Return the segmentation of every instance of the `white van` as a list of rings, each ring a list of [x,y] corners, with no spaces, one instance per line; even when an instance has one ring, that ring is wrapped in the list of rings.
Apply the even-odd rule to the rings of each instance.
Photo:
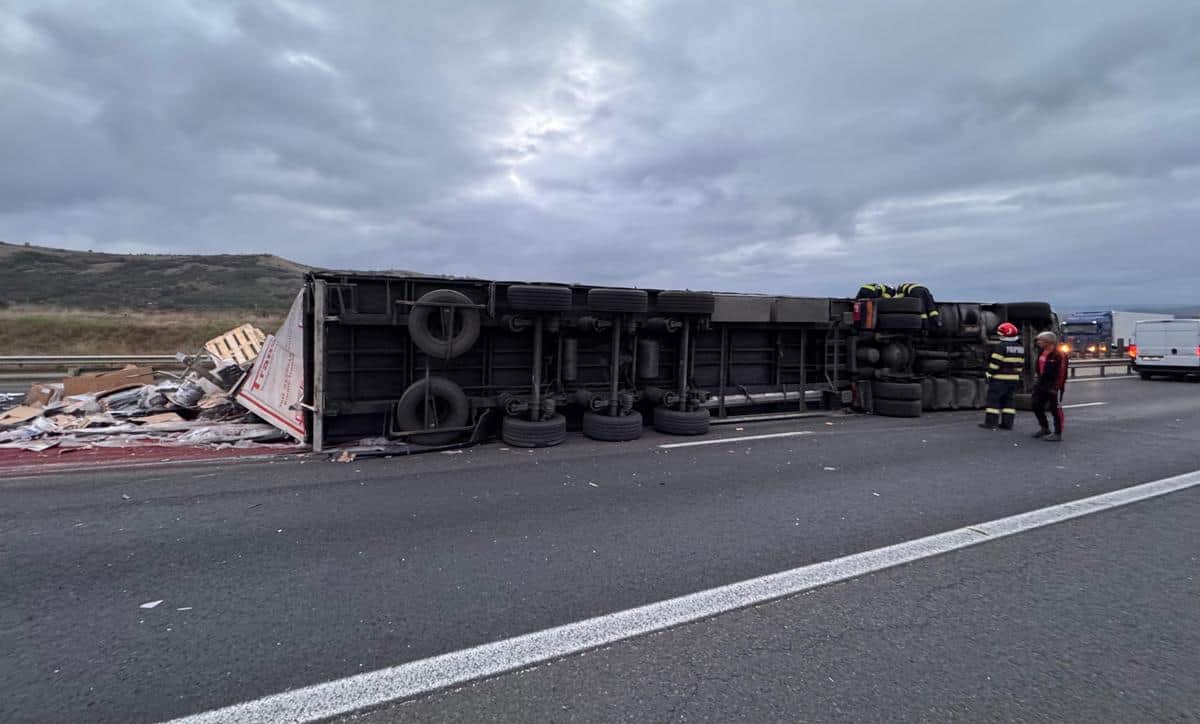
[[[1191,375],[1200,375],[1200,318],[1162,321],[1138,321],[1135,325],[1133,338],[1130,350],[1134,368],[1144,380],[1155,374],[1181,377]]]

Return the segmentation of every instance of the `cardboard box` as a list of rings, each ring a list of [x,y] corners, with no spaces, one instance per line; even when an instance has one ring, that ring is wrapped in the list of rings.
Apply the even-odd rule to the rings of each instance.
[[[0,426],[7,426],[26,422],[43,415],[43,409],[39,407],[23,406],[18,406],[0,414]]]
[[[64,388],[63,395],[67,397],[83,394],[100,394],[135,387],[155,384],[153,369],[131,365],[121,370],[83,374],[76,377],[64,378],[62,383]]]
[[[29,390],[24,399],[23,404],[27,406],[38,406],[45,407],[58,398],[59,391],[56,386],[42,383],[35,383]]]

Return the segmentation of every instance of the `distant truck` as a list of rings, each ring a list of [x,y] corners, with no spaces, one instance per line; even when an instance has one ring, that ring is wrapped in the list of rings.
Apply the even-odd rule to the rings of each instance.
[[[1075,312],[1068,315],[1063,321],[1064,342],[1068,347],[1067,351],[1074,357],[1104,357],[1123,353],[1129,346],[1134,335],[1134,325],[1140,321],[1160,321],[1174,319],[1174,315],[1106,310],[1102,311]]]
[[[1162,321],[1139,321],[1135,328],[1134,339],[1129,348],[1134,369],[1144,380],[1156,375],[1167,377],[1191,377],[1200,376],[1200,319],[1175,319]]]

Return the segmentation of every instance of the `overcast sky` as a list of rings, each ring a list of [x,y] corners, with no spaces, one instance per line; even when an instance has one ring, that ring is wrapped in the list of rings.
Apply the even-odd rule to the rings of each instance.
[[[270,252],[313,265],[366,269],[395,268],[499,278],[847,296],[863,281],[924,281],[942,298],[1048,298],[1059,304],[1200,302],[1200,3],[1115,0],[1011,2],[578,2],[306,2],[302,0],[71,2],[6,0],[0,11],[0,240],[119,252]]]

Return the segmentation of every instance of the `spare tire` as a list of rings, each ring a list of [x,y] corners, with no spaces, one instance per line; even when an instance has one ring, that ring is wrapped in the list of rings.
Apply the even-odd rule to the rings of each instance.
[[[523,311],[548,312],[565,312],[570,310],[572,306],[572,291],[569,287],[546,285],[513,285],[507,289],[507,298],[510,305],[514,310]]]
[[[1050,322],[1052,315],[1050,304],[1043,302],[1017,302],[1005,304],[1008,321],[1016,323],[1021,321],[1042,322]]]
[[[588,291],[587,296],[588,308],[594,311],[614,313],[645,313],[648,308],[648,295],[646,291],[637,289],[612,289],[596,288]]]
[[[905,313],[901,314],[882,314],[877,317],[876,325],[876,329],[880,331],[909,332],[920,331],[924,328],[924,321],[919,314],[914,314]]]
[[[547,419],[534,421],[514,416],[506,416],[502,422],[501,439],[507,444],[514,447],[531,448],[538,448],[555,446],[561,444],[566,438],[567,428],[565,416],[559,414],[555,414]]]
[[[466,427],[470,416],[470,403],[462,388],[450,380],[442,377],[430,377],[418,381],[407,388],[395,406],[395,424],[401,431],[408,432],[431,429]],[[449,431],[440,433],[406,436],[407,441],[423,445],[440,445],[454,442],[463,436],[463,431]]]
[[[711,315],[715,307],[715,298],[712,294],[686,291],[664,291],[659,293],[656,298],[656,310],[660,313],[670,315],[676,314]]]
[[[467,307],[455,309],[453,317],[460,325],[457,331],[441,329],[441,314],[438,304],[468,305],[474,304],[467,296],[455,290],[439,289],[425,294],[418,299],[408,318],[408,333],[415,344],[428,355],[440,359],[448,359],[460,356],[471,348],[479,337],[481,325],[479,309]]]
[[[704,435],[710,430],[710,412],[706,409],[701,409],[689,411],[682,411],[660,406],[654,409],[654,426],[657,431],[668,434],[679,435]]]
[[[602,441],[620,442],[636,440],[641,437],[643,429],[643,422],[641,414],[637,412],[632,412],[628,415],[611,416],[589,411],[584,414],[582,424],[584,435],[592,439]]]
[[[901,344],[891,343],[881,349],[881,361],[883,365],[892,370],[897,372],[902,371],[910,366],[912,362],[912,353],[908,347]]]
[[[922,410],[922,400],[905,401],[881,399],[874,400],[874,413],[882,416],[911,418],[920,417]]]
[[[873,395],[876,400],[883,399],[901,401],[920,401],[922,397],[922,387],[920,383],[873,381]]]
[[[881,315],[902,314],[915,314],[919,315],[925,312],[924,302],[920,298],[914,297],[901,297],[899,298],[883,298],[876,300],[876,307],[877,313]]]
[[[994,311],[987,310],[983,310],[980,315],[980,325],[983,329],[985,333],[989,334],[994,333],[997,328],[1004,320],[1001,315]]]

